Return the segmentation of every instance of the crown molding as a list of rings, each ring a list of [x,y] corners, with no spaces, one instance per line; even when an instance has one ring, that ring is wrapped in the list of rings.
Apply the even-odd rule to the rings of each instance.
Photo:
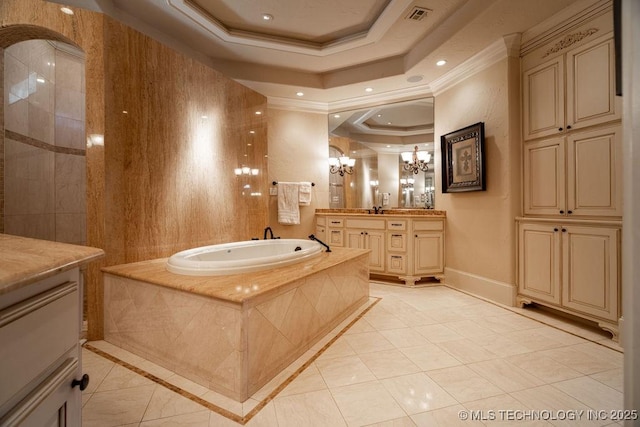
[[[325,102],[310,101],[306,100],[267,96],[267,102],[268,108],[273,109],[311,113],[328,114],[328,104]]]
[[[210,34],[226,42],[238,44],[322,57],[349,50],[374,43],[382,38],[413,2],[413,0],[393,0],[389,3],[367,31],[339,39],[329,43],[314,43],[297,39],[271,36],[259,33],[235,30],[227,28],[208,13],[199,7],[191,0],[165,0],[168,5]]]

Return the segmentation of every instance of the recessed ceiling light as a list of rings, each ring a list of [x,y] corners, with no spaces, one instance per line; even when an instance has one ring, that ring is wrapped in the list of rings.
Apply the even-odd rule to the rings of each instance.
[[[60,8],[60,10],[64,13],[68,15],[73,15],[74,13],[74,12],[71,8],[65,6]]]
[[[302,92],[298,92],[295,94],[299,97],[305,96],[304,95],[304,93]]]
[[[262,15],[262,19],[265,21],[271,21],[275,18],[270,14],[265,13],[263,14]]]
[[[424,79],[422,75],[415,75],[407,78],[407,82],[414,83],[419,82]]]
[[[391,145],[386,145],[386,148],[391,148]]]
[[[365,91],[368,92],[372,92],[373,90],[373,88],[372,87],[369,87],[365,88]]]
[[[438,66],[442,66],[446,64],[448,62],[445,60],[440,60],[436,62],[437,67]]]

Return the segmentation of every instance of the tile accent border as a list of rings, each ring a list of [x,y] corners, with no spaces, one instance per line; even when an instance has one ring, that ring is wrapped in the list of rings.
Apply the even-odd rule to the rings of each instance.
[[[90,351],[156,383],[190,400],[203,406],[208,409],[237,423],[244,425],[250,421],[256,415],[283,390],[292,382],[308,367],[313,363],[332,345],[341,337],[358,321],[372,309],[383,298],[375,297],[370,297],[369,305],[359,313],[344,327],[321,348],[272,391],[244,416],[241,416],[210,402],[148,372],[93,346],[89,343],[85,343],[83,347]]]
[[[6,128],[4,132],[5,136],[5,139],[9,139],[28,145],[46,150],[55,153],[85,156],[86,154],[84,149],[73,148],[60,146],[56,146],[24,135],[7,129]]]

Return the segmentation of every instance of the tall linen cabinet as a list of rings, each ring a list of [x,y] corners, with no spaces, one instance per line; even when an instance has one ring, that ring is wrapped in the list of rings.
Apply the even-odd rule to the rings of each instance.
[[[536,303],[592,321],[611,333],[616,341],[618,336],[618,322],[621,315],[620,257],[622,216],[621,101],[615,94],[615,59],[612,5],[610,1],[603,0],[565,22],[524,41],[521,48],[523,157],[523,216],[517,219],[518,235],[518,289],[517,302],[520,306]]]

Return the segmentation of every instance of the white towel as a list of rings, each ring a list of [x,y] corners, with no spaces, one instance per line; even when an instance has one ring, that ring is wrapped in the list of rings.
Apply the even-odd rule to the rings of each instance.
[[[278,221],[280,224],[289,225],[300,224],[299,199],[299,184],[292,182],[278,182]]]
[[[312,186],[311,182],[299,182],[299,206],[309,206],[311,203],[311,196]]]

